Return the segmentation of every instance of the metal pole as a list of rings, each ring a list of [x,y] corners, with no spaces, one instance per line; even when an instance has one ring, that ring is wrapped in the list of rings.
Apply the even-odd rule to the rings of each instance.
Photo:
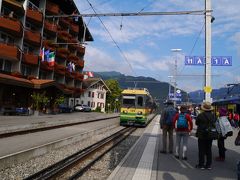
[[[177,79],[176,80],[177,72],[177,54],[176,54],[174,68],[174,107],[176,107],[176,93]],[[172,52],[177,52],[175,53],[179,52],[183,49],[171,49]]]
[[[205,68],[205,101],[212,102],[211,94],[211,90],[208,89],[211,89],[211,20],[212,16],[211,15],[211,11],[209,11],[207,10],[211,10],[211,0],[205,0],[205,12],[206,10],[205,17],[205,55],[206,59]]]

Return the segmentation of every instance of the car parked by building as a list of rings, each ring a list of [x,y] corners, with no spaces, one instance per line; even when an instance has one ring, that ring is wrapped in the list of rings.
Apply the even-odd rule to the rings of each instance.
[[[76,111],[85,112],[91,112],[91,107],[88,106],[83,104],[78,104],[74,106],[74,110]]]
[[[58,107],[60,113],[69,113],[73,112],[73,108],[68,106],[67,104],[60,104]]]

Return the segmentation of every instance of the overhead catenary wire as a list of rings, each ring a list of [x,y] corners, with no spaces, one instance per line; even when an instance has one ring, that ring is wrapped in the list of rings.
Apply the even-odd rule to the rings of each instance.
[[[104,28],[109,35],[111,39],[116,46],[120,52],[122,56],[128,64],[131,70],[134,74],[136,77],[136,73],[129,62],[125,55],[117,43],[112,36],[110,32],[103,22],[99,16],[97,16]],[[96,13],[97,14],[91,3],[90,4],[89,0],[87,0],[87,1],[93,10],[95,14]]]

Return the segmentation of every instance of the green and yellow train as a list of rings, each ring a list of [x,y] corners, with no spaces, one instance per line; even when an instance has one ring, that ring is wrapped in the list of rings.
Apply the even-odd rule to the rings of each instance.
[[[126,89],[122,91],[122,99],[120,117],[120,125],[125,126],[146,126],[150,121],[153,118],[156,107],[156,103],[154,102],[152,97],[147,89],[145,88],[139,89],[135,88],[133,89]]]

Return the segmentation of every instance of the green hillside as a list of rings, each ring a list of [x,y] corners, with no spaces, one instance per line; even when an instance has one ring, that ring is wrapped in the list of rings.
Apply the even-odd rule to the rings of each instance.
[[[110,72],[94,72],[94,75],[98,77],[100,77],[104,80],[112,79],[116,79],[119,83],[121,88],[123,89],[131,87],[132,88],[136,87],[141,88],[147,88],[150,92],[153,97],[158,100],[158,101],[161,105],[166,99],[168,94],[169,87],[169,83],[165,82],[161,82],[153,78],[149,77],[145,77],[141,76],[137,77],[130,76],[126,76],[118,72],[112,71]],[[186,98],[186,92],[182,91],[183,96],[183,100],[187,99]],[[172,87],[171,87],[172,89],[174,88]]]

